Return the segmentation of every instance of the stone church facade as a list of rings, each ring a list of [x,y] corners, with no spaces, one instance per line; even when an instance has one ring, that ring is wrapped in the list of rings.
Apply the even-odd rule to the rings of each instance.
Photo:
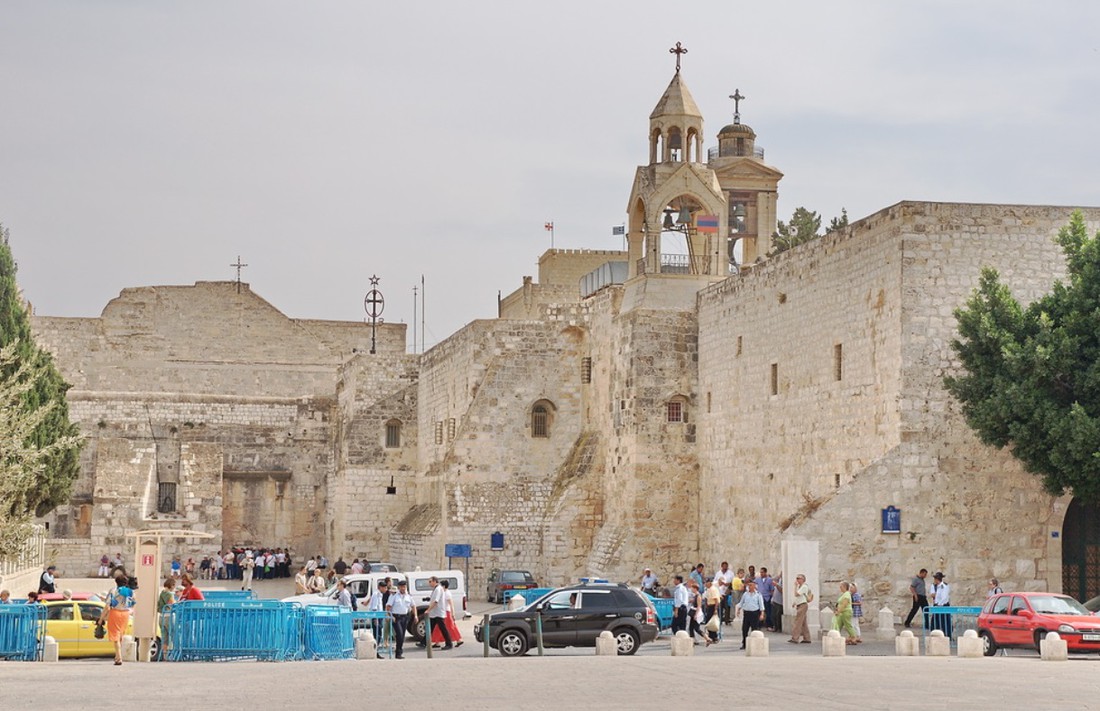
[[[1072,212],[1066,207],[902,202],[770,259],[780,172],[765,163],[753,130],[736,119],[718,132],[718,146],[703,155],[703,119],[678,70],[649,119],[649,164],[638,167],[630,193],[625,251],[549,250],[539,259],[539,273],[500,301],[498,318],[473,322],[423,354],[407,354],[404,325],[384,324],[374,354],[365,324],[290,319],[245,286],[229,282],[126,289],[96,318],[34,317],[36,336],[52,351],[70,384],[70,412],[88,438],[72,502],[51,514],[52,550],[64,570],[83,573],[104,551],[129,550],[126,533],[145,528],[187,528],[215,535],[210,544],[180,539],[171,551],[190,556],[233,544],[289,545],[299,560],[319,552],[431,567],[443,565],[445,543],[471,544],[471,591],[478,591],[492,567],[528,568],[552,584],[588,574],[633,581],[647,565],[667,577],[699,561],[780,566],[783,542],[817,541],[821,582],[856,578],[868,593],[869,608],[906,606],[908,579],[919,567],[944,570],[960,604],[979,600],[990,575],[1007,587],[1088,592],[1093,579],[1082,561],[1062,561],[1069,497],[1053,498],[1005,452],[983,447],[969,431],[941,381],[953,368],[954,309],[966,300],[983,266],[995,266],[1019,298],[1033,300],[1065,272],[1053,237]],[[890,505],[900,510],[901,532],[883,533],[880,513]],[[1100,228],[1100,209],[1088,208],[1090,230]],[[504,535],[503,550],[489,545],[496,532]]]

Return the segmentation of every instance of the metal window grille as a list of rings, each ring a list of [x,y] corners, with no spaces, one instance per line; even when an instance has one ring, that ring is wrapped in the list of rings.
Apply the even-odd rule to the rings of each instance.
[[[536,405],[532,410],[532,419],[531,423],[532,437],[544,438],[549,437],[549,414],[545,406],[541,405]]]
[[[177,484],[173,482],[160,482],[158,486],[157,505],[157,511],[161,513],[173,513],[177,511]]]
[[[772,363],[770,367],[770,387],[771,395],[778,395],[778,384],[779,380],[778,375],[778,363]]]
[[[581,363],[581,378],[582,384],[590,384],[592,375],[592,357],[583,357]]]
[[[834,347],[834,376],[836,381],[841,381],[843,376],[843,349],[842,344],[836,344]]]
[[[392,421],[386,424],[386,448],[399,448],[401,445],[401,423],[396,421]]]
[[[679,423],[683,422],[683,403],[679,401],[671,401],[667,403],[667,421],[670,423]]]
[[[435,443],[438,445],[443,444],[444,439],[443,436],[444,432],[443,427],[443,422],[438,420],[435,424]]]
[[[447,421],[447,438],[449,441],[455,439],[456,433],[456,418],[449,418]]]

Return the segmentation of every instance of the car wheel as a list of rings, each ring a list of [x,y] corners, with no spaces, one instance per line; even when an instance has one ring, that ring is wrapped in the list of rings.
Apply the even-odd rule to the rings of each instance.
[[[418,642],[425,640],[426,624],[424,616],[420,616],[417,622],[410,631],[414,639]]]
[[[628,628],[621,628],[614,633],[618,655],[633,655],[637,650],[640,643],[640,639],[638,633],[632,629]]]
[[[150,658],[151,661],[158,661],[158,656],[160,651],[160,647],[161,639],[158,637],[151,639],[149,650]]]
[[[527,653],[527,636],[518,630],[504,630],[497,639],[497,647],[502,657],[521,657]]]
[[[983,654],[986,656],[994,656],[998,650],[998,647],[990,631],[982,631],[980,635],[983,643]]]
[[[1037,630],[1034,635],[1035,641],[1035,649],[1041,653],[1041,641],[1046,638],[1047,632],[1046,630]]]

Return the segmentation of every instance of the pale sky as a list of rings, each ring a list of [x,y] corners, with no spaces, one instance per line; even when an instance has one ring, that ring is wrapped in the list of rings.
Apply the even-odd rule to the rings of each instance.
[[[786,174],[778,189],[781,220],[802,204],[829,219],[845,207],[853,221],[903,199],[1099,206],[1100,4],[1082,1],[790,2],[515,1],[319,2],[288,1],[6,0],[0,7],[0,221],[10,230],[21,285],[39,315],[94,316],[125,287],[234,279],[238,253],[251,288],[291,317],[360,320],[370,274],[381,276],[386,320],[412,322],[414,285],[426,276],[428,347],[474,319],[495,317],[497,292],[513,292],[551,244],[543,223],[554,220],[557,247],[616,249],[635,167],[648,159],[648,116],[674,73],[671,45],[684,43],[683,77],[704,114],[707,148],[732,115],[729,93],[741,89],[743,122],[754,127],[768,163]]]

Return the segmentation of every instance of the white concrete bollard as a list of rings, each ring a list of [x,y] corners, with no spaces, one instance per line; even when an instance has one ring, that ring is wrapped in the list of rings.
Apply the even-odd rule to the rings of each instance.
[[[836,630],[829,630],[824,636],[822,642],[822,651],[823,657],[844,657],[846,654],[846,639]]]
[[[770,648],[770,642],[761,630],[754,630],[748,634],[746,645],[746,657],[765,657],[769,656]]]
[[[121,650],[123,661],[130,662],[137,662],[137,644],[133,636],[129,635],[123,635],[121,645]]]
[[[878,612],[876,620],[876,634],[879,640],[887,640],[895,638],[895,630],[894,613],[890,608],[883,606]]]
[[[950,638],[946,637],[942,630],[934,630],[926,637],[925,644],[925,656],[950,656]]]
[[[59,646],[54,637],[50,636],[45,636],[43,639],[43,654],[42,661],[47,662],[55,662],[59,661]]]
[[[909,630],[903,630],[895,639],[895,654],[898,656],[920,656],[920,648],[919,639]]]
[[[596,656],[615,656],[618,652],[616,641],[613,634],[609,631],[605,630],[596,638]]]
[[[377,644],[374,639],[372,631],[368,629],[361,629],[356,631],[356,637],[354,647],[356,660],[372,660],[377,658],[378,654]]]
[[[980,638],[975,630],[966,630],[963,635],[958,639],[957,656],[960,658],[979,658],[984,656],[984,647],[983,640]]]
[[[1045,661],[1068,661],[1068,643],[1056,632],[1049,632],[1040,642],[1040,651],[1041,659]]]
[[[685,630],[680,630],[671,638],[671,656],[693,656],[694,652],[694,642]]]
[[[834,614],[832,610],[828,608],[822,608],[820,611],[820,628],[822,636],[823,637],[827,636],[828,631],[832,630],[834,617]]]
[[[508,610],[513,611],[518,610],[526,605],[526,601],[523,596],[518,594],[511,597],[507,606]]]

